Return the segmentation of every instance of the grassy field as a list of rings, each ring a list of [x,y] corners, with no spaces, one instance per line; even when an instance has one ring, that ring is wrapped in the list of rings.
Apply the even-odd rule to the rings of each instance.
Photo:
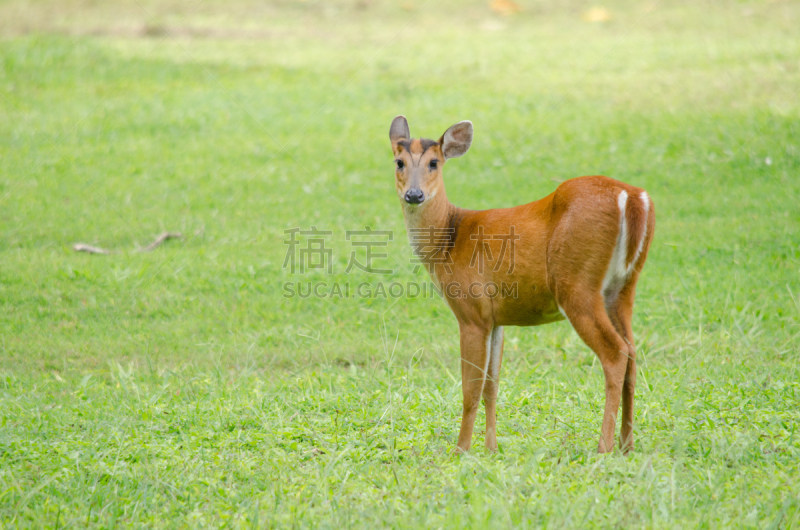
[[[0,527],[266,527],[725,527],[788,528],[800,526],[800,41],[800,6],[795,2],[613,2],[603,4],[608,20],[592,23],[587,2],[519,1],[522,11],[506,17],[481,2],[427,1],[126,2],[0,2]],[[634,324],[640,357],[635,415],[637,447],[633,455],[595,455],[604,400],[602,374],[595,357],[565,322],[539,328],[507,329],[498,418],[499,453],[485,454],[479,433],[469,456],[453,457],[461,406],[457,325],[441,299],[369,296],[346,299],[283,297],[286,281],[423,282],[424,272],[415,272],[395,191],[387,128],[395,114],[407,115],[413,134],[436,138],[455,121],[471,119],[477,131],[471,152],[444,169],[450,200],[478,210],[542,198],[566,178],[602,173],[647,189],[658,208],[657,232],[639,288]],[[328,230],[333,273],[292,274],[284,268],[286,228]],[[344,232],[366,227],[394,232],[380,265],[393,274],[345,273],[352,247]],[[165,230],[184,234],[149,253],[135,252]],[[74,253],[78,241],[110,249],[109,256]]]

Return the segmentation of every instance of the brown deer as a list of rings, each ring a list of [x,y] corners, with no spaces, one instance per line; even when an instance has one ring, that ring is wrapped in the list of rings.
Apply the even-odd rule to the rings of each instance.
[[[633,448],[633,410],[636,375],[636,355],[631,321],[637,280],[645,261],[655,228],[654,205],[645,190],[602,176],[588,176],[565,181],[551,194],[541,200],[509,208],[474,211],[458,208],[448,201],[441,171],[447,160],[464,155],[472,144],[473,124],[466,120],[449,127],[438,141],[411,138],[406,118],[398,115],[391,124],[390,138],[394,156],[396,184],[412,246],[443,293],[459,324],[463,399],[463,413],[456,451],[469,451],[478,404],[482,395],[486,414],[485,446],[496,451],[496,406],[504,342],[503,326],[534,326],[567,319],[581,338],[598,355],[605,377],[605,407],[598,451],[604,453],[613,450],[616,417],[622,400],[621,448],[626,452]],[[422,245],[412,239],[421,233],[430,236]]]

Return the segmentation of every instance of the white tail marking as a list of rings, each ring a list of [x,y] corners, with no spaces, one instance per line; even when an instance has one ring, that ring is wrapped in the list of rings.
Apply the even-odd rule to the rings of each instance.
[[[630,262],[626,272],[629,275],[632,271],[643,249],[647,234],[647,223],[649,215],[650,201],[646,191],[641,191],[640,197],[643,203],[645,215],[644,218],[644,224],[640,241],[639,242],[633,258]]]
[[[610,263],[603,280],[602,289],[604,296],[615,298],[622,286],[627,275],[626,260],[627,238],[628,228],[625,214],[628,196],[627,192],[623,190],[618,197],[618,205],[620,212],[620,216],[618,236],[615,245]]]

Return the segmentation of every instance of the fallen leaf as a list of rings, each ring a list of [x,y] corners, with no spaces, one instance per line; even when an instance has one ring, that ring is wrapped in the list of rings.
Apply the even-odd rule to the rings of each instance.
[[[605,22],[611,20],[611,15],[609,11],[602,7],[593,7],[588,10],[584,12],[582,17],[584,21],[591,22]]]
[[[510,0],[494,0],[490,3],[490,7],[495,13],[506,16],[512,15],[518,13],[522,10],[520,6],[514,2]]]

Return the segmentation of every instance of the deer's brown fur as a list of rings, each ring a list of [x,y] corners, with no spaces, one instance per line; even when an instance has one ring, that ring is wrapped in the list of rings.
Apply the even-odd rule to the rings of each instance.
[[[496,404],[503,350],[503,326],[534,326],[567,319],[585,343],[598,355],[605,377],[606,402],[598,450],[605,453],[613,448],[616,415],[622,401],[621,445],[626,452],[633,448],[633,408],[636,373],[636,355],[631,325],[636,283],[646,259],[655,226],[655,211],[652,202],[642,189],[602,176],[581,177],[566,181],[545,198],[521,206],[472,212],[455,206],[448,201],[441,171],[447,159],[463,155],[472,143],[472,124],[464,121],[449,128],[439,141],[411,139],[406,119],[399,115],[392,123],[390,136],[396,164],[396,188],[401,201],[408,230],[434,228],[447,231],[448,236],[438,243],[440,253],[426,252],[420,255],[458,321],[460,330],[463,412],[457,450],[466,452],[470,447],[475,417],[481,396],[486,408],[486,448],[496,450]],[[515,296],[489,296],[474,289],[465,293],[471,285],[488,286],[516,286]],[[513,244],[513,259],[508,247],[501,253],[502,240],[485,240],[485,235],[508,235],[512,228],[518,239]],[[412,188],[425,196],[420,204],[408,204],[407,197]],[[475,261],[476,244],[485,244],[482,268]]]

